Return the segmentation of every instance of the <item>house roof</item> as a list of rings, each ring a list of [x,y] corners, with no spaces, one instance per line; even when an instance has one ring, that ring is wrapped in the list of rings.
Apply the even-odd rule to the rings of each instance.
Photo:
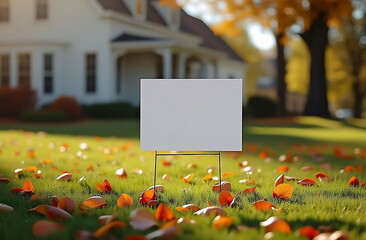
[[[181,10],[181,18],[180,31],[201,37],[203,41],[200,45],[202,47],[219,51],[226,53],[229,58],[239,61],[244,61],[222,38],[214,35],[210,28],[201,20],[197,18],[193,17],[189,15],[183,10]],[[114,11],[123,14],[127,15],[132,16],[130,11],[123,1],[119,0],[97,0],[101,5],[105,9]],[[148,0],[147,13],[147,20],[156,24],[163,26],[167,26],[167,24],[163,18],[155,8],[153,5],[154,0]],[[153,38],[147,38],[139,36],[135,36],[127,34],[123,34],[111,41],[115,42],[119,41],[146,40],[153,40]]]
[[[120,35],[112,40],[112,42],[120,42],[137,41],[144,41],[163,40],[160,38],[155,38],[147,37],[136,35],[131,34],[127,33],[124,33]]]

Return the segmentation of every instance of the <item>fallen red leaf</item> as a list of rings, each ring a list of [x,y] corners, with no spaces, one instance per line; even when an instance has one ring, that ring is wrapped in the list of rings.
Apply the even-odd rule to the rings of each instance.
[[[252,188],[248,188],[244,190],[243,189],[243,194],[249,194],[255,192],[256,188],[256,186],[255,184]]]
[[[74,201],[71,198],[67,197],[63,197],[65,198],[58,199],[57,207],[64,210],[68,212],[73,212],[75,209],[75,205]]]
[[[117,170],[116,171],[115,173],[117,178],[126,179],[127,177],[127,172],[122,168],[121,168]]]
[[[226,181],[222,181],[221,184],[221,190],[223,190],[230,191],[231,189],[231,183]],[[214,185],[212,190],[215,191],[220,191],[220,182],[216,182]]]
[[[297,182],[299,184],[303,186],[312,186],[316,184],[314,180],[310,178],[306,178],[304,179],[303,179]]]
[[[278,177],[277,178],[275,181],[274,187],[275,185],[275,187],[280,184],[284,183],[284,179],[285,175],[283,174],[282,174]]]
[[[320,234],[318,230],[317,230],[311,226],[305,226],[299,229],[298,228],[298,232],[301,233],[299,234],[306,237],[310,240],[311,240]]]
[[[304,172],[309,171],[314,171],[315,169],[311,166],[305,166],[301,168],[300,171]]]
[[[201,209],[200,207],[194,204],[187,204],[185,205],[181,206],[183,207],[177,207],[176,210],[180,212],[184,212],[191,211],[195,212]]]
[[[142,193],[140,196],[139,202],[144,206],[155,206],[157,205],[157,201],[156,201],[157,197],[155,192],[154,189],[149,189]],[[156,202],[156,205],[155,203]]]
[[[112,191],[112,187],[111,186],[107,180],[106,178],[103,183],[104,184],[96,184],[96,187],[99,192],[103,194],[105,193],[108,194]]]
[[[36,207],[28,210],[28,212],[37,212],[41,214],[45,215],[51,220],[66,220],[73,217],[70,214],[64,210],[53,206],[45,205],[40,205]]]
[[[64,173],[59,176],[58,176],[56,180],[70,181],[72,177],[72,174],[68,172],[66,172]]]
[[[359,179],[357,177],[353,176],[349,181],[349,185],[354,186],[354,187],[359,186]]]
[[[25,194],[29,194],[34,192],[34,188],[31,182],[27,179],[24,183],[22,188],[15,188],[10,191],[12,194],[17,193]]]

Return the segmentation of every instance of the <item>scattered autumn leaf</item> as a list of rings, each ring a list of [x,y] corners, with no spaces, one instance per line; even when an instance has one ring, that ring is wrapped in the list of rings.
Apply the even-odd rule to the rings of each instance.
[[[75,205],[74,201],[71,198],[67,197],[63,197],[65,198],[58,199],[57,206],[59,208],[64,210],[69,213],[74,211],[75,209]]]
[[[51,220],[66,220],[73,217],[70,214],[64,210],[53,206],[45,205],[40,205],[36,207],[28,210],[28,212],[37,212],[41,214],[45,215]]]
[[[221,190],[223,190],[230,191],[231,189],[231,183],[226,181],[222,181],[221,184]],[[220,191],[220,182],[216,182],[214,185],[212,190],[215,191]]]
[[[304,172],[309,171],[314,171],[315,169],[311,166],[305,166],[301,168],[300,171]]]
[[[312,186],[316,184],[314,180],[311,178],[306,178],[304,179],[303,179],[297,182],[299,184],[303,186]]]
[[[209,173],[208,174],[204,176],[203,181],[208,182],[208,181],[212,181],[213,177],[212,179],[212,175],[213,174]]]
[[[173,213],[170,209],[170,208],[165,205],[166,204],[161,203],[156,210],[155,215],[158,220],[163,221],[170,221],[175,219],[175,217]]]
[[[144,209],[137,209],[139,210],[132,211],[130,214],[130,224],[134,229],[142,231],[146,230],[152,227],[157,225],[155,218],[152,213]]]
[[[160,229],[150,233],[146,235],[146,238],[149,239],[175,239],[178,233],[178,228],[176,225],[172,225],[169,223],[167,223],[167,226],[163,225]]]
[[[56,180],[69,181],[71,180],[72,176],[72,174],[68,172],[66,172],[64,173],[59,176],[58,176]]]
[[[275,183],[274,187],[275,185],[275,187],[280,184],[284,183],[284,179],[285,175],[283,174],[280,175],[280,176],[276,178]]]
[[[265,228],[267,232],[271,232],[278,231],[287,234],[291,233],[291,229],[288,223],[285,221],[275,216],[269,218],[265,221],[260,222],[260,226],[265,227]]]
[[[97,183],[96,186],[97,189],[100,193],[105,194],[103,193],[109,194],[112,190],[112,188],[110,184],[107,179],[105,179],[102,184]]]
[[[30,201],[34,201],[38,199],[39,198],[39,194],[37,193],[38,194],[34,194],[30,199]]]
[[[140,195],[140,197],[139,201],[141,205],[146,206],[156,206],[158,203],[156,199],[157,199],[156,192],[155,193],[154,189],[151,189],[147,190]]]
[[[359,179],[356,177],[355,176],[351,177],[351,179],[349,181],[349,185],[351,186],[355,186],[353,187],[359,186]]]
[[[249,194],[255,192],[256,188],[256,185],[253,186],[253,187],[245,189],[244,191],[243,189],[243,194]]]
[[[37,220],[33,225],[32,230],[33,236],[38,236],[42,237],[47,236],[51,234],[57,233],[65,231],[65,227],[62,225],[58,223],[46,220]]]
[[[191,211],[195,212],[201,209],[200,207],[194,204],[187,204],[185,205],[181,206],[183,207],[176,207],[176,210],[180,212],[184,212]]]
[[[306,237],[310,240],[312,240],[312,239],[320,234],[318,230],[317,231],[314,227],[310,226],[305,226],[298,229],[299,234]]]
[[[223,209],[219,207],[213,206],[209,206],[211,207],[207,207],[195,212],[194,215],[197,215],[208,216],[212,214],[216,215],[215,216],[219,215],[221,216],[225,216],[227,215],[224,209]]]
[[[117,170],[116,171],[115,173],[117,178],[126,179],[127,177],[127,172],[122,168],[121,168]]]
[[[104,236],[106,234],[113,229],[125,227],[126,226],[125,222],[121,221],[113,221],[99,228],[93,235],[96,238],[100,238]]]
[[[24,183],[22,188],[15,188],[10,191],[12,194],[19,193],[24,194],[22,195],[26,194],[29,194],[34,192],[34,188],[31,182],[27,178]]]
[[[2,203],[0,203],[0,212],[12,212],[14,209],[10,206],[6,204]]]
[[[10,182],[9,178],[2,178],[4,177],[0,178],[0,182],[9,183],[10,183]]]
[[[219,216],[221,215],[217,216],[216,216],[213,221],[213,225],[216,230],[218,230],[222,227],[226,227],[227,228],[231,226],[233,222],[233,218],[224,216]]]
[[[276,186],[273,191],[273,197],[278,199],[282,199],[286,200],[291,198],[293,191],[293,186],[289,184],[283,183]]]
[[[162,185],[155,185],[155,192],[162,192],[163,194],[164,190],[164,186]],[[149,190],[154,189],[154,186],[152,186],[148,188],[147,187],[146,191]]]
[[[181,179],[187,183],[191,182],[191,181],[194,177],[194,173],[192,173],[185,176],[186,177],[181,177]]]
[[[288,172],[289,168],[287,165],[283,165],[283,166],[278,167],[276,171],[278,172],[276,173],[279,173]]]
[[[263,211],[273,210],[276,209],[275,205],[274,205],[271,203],[266,201],[260,200],[261,201],[256,201],[258,202],[253,203],[253,205],[256,210]]]
[[[130,206],[133,204],[133,200],[132,197],[127,194],[122,193],[117,202],[117,206],[120,208],[128,206]]]
[[[91,208],[102,208],[107,205],[107,204],[104,199],[98,196],[94,196],[89,198],[85,200],[84,200],[83,204],[88,207]]]
[[[225,179],[236,175],[236,173],[232,172],[226,172],[222,174],[222,179]]]

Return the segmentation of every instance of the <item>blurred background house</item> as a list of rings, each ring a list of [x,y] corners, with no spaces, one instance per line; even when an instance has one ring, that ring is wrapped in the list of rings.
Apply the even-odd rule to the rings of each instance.
[[[159,5],[157,1],[151,0],[7,0],[0,0],[0,85],[13,87],[24,86],[37,90],[37,106],[43,105],[51,102],[60,95],[74,96],[80,103],[89,104],[100,102],[127,101],[135,106],[139,106],[139,87],[141,78],[243,78],[245,63],[220,37],[214,35],[204,22],[189,15],[185,11]]]

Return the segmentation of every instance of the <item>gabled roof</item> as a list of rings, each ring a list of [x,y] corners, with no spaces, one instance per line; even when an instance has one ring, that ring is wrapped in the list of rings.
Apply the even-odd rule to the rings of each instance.
[[[143,37],[145,36],[134,35],[126,33],[124,33],[119,36],[113,39],[112,42],[120,42],[137,41],[154,41],[164,40],[160,38]]]
[[[183,10],[181,10],[181,20],[180,31],[188,33],[197,36],[201,37],[203,41],[200,46],[211,49],[223,52],[227,54],[229,58],[239,61],[244,61],[222,38],[214,35],[210,28],[201,20],[197,18],[193,17],[189,15]],[[131,12],[122,0],[97,0],[101,5],[105,9],[114,11],[123,14],[127,15],[132,16]],[[147,21],[163,26],[167,26],[167,24],[163,18],[155,8],[153,5],[154,0],[148,0],[147,13]],[[145,37],[139,37],[126,34],[122,34],[122,35],[111,41],[115,42],[117,41],[140,40]],[[145,41],[150,39],[146,38]]]

